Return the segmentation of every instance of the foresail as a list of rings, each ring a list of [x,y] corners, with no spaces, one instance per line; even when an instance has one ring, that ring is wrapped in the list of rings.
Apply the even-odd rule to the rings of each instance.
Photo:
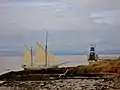
[[[36,52],[34,64],[36,66],[44,66],[45,64],[45,52],[41,45],[37,42],[36,43]]]
[[[59,65],[61,63],[59,59],[54,55],[50,53],[48,53],[48,65],[50,66]]]
[[[34,65],[39,66],[44,66],[45,64],[45,51],[43,47],[37,42],[36,45],[36,53]],[[60,60],[52,54],[48,52],[47,53],[47,61],[49,66],[57,65],[60,64]]]
[[[31,65],[31,52],[25,44],[24,51],[24,56],[23,57],[22,66],[30,67]]]

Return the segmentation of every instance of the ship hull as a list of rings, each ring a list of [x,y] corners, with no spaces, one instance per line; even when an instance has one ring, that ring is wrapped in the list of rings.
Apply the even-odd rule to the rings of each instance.
[[[36,70],[49,69],[55,69],[59,67],[57,66],[41,66],[39,67],[34,67],[24,68],[24,70]]]

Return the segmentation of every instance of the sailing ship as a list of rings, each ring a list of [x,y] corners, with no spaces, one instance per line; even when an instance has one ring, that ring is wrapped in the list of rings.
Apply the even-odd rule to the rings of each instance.
[[[59,59],[54,55],[53,54],[48,52],[47,47],[47,33],[46,36],[46,42],[45,49],[44,49],[37,40],[36,45],[36,51],[34,60],[33,58],[33,51],[31,46],[31,51],[25,44],[24,55],[24,56],[22,64],[22,68],[24,68],[26,70],[36,70],[47,69],[58,68],[60,65],[68,63],[69,61],[61,63]]]

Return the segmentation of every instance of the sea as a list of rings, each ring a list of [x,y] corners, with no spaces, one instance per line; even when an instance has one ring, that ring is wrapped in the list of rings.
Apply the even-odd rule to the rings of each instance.
[[[22,70],[21,65],[23,57],[21,56],[0,56],[0,74],[1,74],[12,71],[17,71]],[[57,55],[55,56],[59,58],[61,62],[65,62],[69,61],[69,62],[60,66],[61,67],[68,67],[73,66],[84,65],[88,64],[88,60],[87,62],[88,56],[86,55]],[[109,55],[105,54],[107,55],[98,55],[102,58],[118,58],[120,55],[120,54],[107,54]]]

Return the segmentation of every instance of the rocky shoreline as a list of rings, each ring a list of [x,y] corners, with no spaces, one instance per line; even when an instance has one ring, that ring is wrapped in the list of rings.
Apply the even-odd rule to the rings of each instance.
[[[48,80],[32,81],[27,81],[21,82],[23,81],[6,82],[1,83],[0,88],[0,90],[120,90],[120,83],[118,79],[119,78],[115,78],[111,80],[97,79],[66,79],[52,80]]]

